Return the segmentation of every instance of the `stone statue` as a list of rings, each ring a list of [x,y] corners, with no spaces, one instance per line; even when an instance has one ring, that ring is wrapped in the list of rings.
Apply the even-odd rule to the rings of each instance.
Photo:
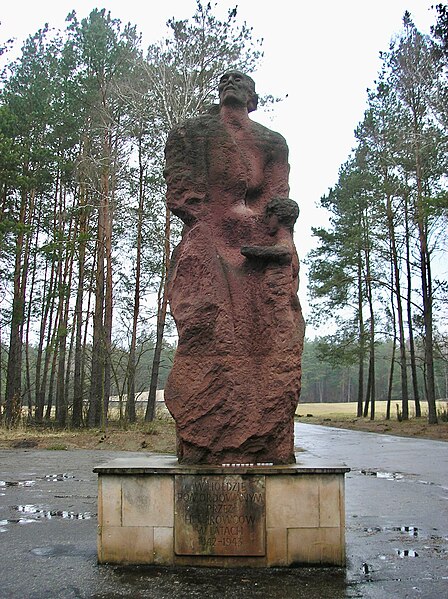
[[[237,71],[229,71],[222,76],[218,85],[220,104],[209,113],[187,121],[171,130],[165,149],[168,207],[185,223],[182,240],[174,251],[168,281],[168,297],[179,335],[178,348],[165,391],[165,401],[176,422],[179,462],[195,464],[263,463],[286,464],[294,462],[293,432],[294,414],[299,401],[304,324],[297,294],[299,263],[292,236],[293,227],[298,215],[298,205],[288,198],[288,148],[282,136],[251,120],[247,114],[256,108],[258,99],[253,79]]]

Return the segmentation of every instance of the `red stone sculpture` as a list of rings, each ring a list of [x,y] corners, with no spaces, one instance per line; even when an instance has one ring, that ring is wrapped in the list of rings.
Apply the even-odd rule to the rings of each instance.
[[[297,294],[299,264],[292,236],[293,226],[298,214],[297,204],[288,198],[288,148],[282,136],[251,120],[247,113],[256,108],[257,97],[253,80],[240,72],[232,71],[224,74],[219,83],[220,110],[188,120],[171,131],[165,148],[168,207],[185,222],[182,240],[173,253],[168,285],[168,295],[172,313],[178,328],[179,339],[173,367],[165,390],[165,402],[176,422],[179,462],[194,464],[263,463],[286,464],[294,462],[293,432],[294,414],[299,400],[304,323]]]

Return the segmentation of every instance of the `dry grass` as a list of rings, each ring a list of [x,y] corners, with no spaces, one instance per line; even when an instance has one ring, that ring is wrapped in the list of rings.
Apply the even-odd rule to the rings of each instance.
[[[22,425],[15,429],[11,430],[0,428],[0,448],[30,448],[54,450],[81,449],[101,449],[123,451],[145,451],[159,453],[175,453],[175,429],[174,422],[170,419],[158,419],[150,423],[139,422],[135,424],[125,426],[117,422],[110,422],[105,430],[94,429],[64,430],[58,430],[50,427],[46,428]]]
[[[302,416],[311,413],[316,417],[344,417],[349,416],[356,417],[357,411],[357,402],[346,402],[344,403],[300,403],[296,412],[297,415]],[[377,401],[375,404],[375,413],[378,418],[385,418],[387,405],[387,401]],[[391,406],[391,416],[396,419],[396,406],[401,407],[400,402],[394,401]],[[447,409],[447,402],[438,401],[437,407],[439,411]],[[410,417],[413,418],[415,414],[414,404],[410,401],[409,406]],[[422,403],[422,408],[423,416],[427,416],[427,405]]]

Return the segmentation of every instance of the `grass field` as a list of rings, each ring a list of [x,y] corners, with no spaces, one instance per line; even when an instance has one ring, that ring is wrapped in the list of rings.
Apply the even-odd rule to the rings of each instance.
[[[347,402],[345,403],[300,403],[296,411],[297,416],[305,417],[309,414],[316,418],[356,418],[357,414],[357,402]],[[387,401],[377,401],[375,404],[375,414],[378,419],[385,418],[387,405]],[[397,405],[401,411],[401,402],[393,401],[391,405],[391,419],[396,419],[397,415]],[[447,402],[438,401],[437,403],[438,411],[447,410]],[[411,418],[415,417],[415,410],[413,402],[409,402],[409,414]],[[422,402],[421,407],[423,416],[427,417],[427,407],[426,403]]]
[[[370,420],[370,417],[364,418],[357,418],[357,402],[339,403],[304,403],[299,405],[296,414],[301,423],[317,424],[366,432],[385,433],[392,435],[426,438],[435,440],[448,441],[448,404],[445,400],[437,402],[437,406],[439,418],[439,425],[429,425],[427,421],[427,404],[422,402],[422,417],[415,418],[415,409],[413,403],[409,403],[409,419],[405,421],[397,419],[397,406],[401,411],[401,402],[394,401],[391,406],[391,419],[385,420],[387,401],[377,401],[375,405],[375,420]]]

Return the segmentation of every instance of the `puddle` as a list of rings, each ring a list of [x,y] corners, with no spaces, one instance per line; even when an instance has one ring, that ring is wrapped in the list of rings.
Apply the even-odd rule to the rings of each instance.
[[[37,477],[43,480],[49,482],[63,482],[71,479],[75,481],[75,476],[70,473],[56,473],[54,474],[48,474],[41,477]],[[36,480],[12,481],[0,480],[0,488],[17,487],[31,487],[36,485]]]
[[[44,479],[50,482],[60,482],[75,478],[76,477],[72,474],[68,473],[59,473],[55,474],[49,474],[45,475]]]
[[[372,533],[387,532],[399,532],[407,535],[414,538],[419,536],[419,531],[418,527],[412,526],[386,526],[384,527],[369,527],[364,529],[364,532]]]
[[[419,557],[419,555],[417,551],[413,549],[395,549],[394,551],[396,556],[400,557],[401,558],[415,558]],[[390,558],[388,557],[390,556],[382,554],[377,557],[382,561],[386,561]]]
[[[31,505],[19,505],[12,508],[26,516],[22,517],[0,520],[0,533],[8,531],[7,525],[16,524],[22,525],[27,524],[36,523],[40,520],[48,520],[60,518],[66,520],[89,520],[97,515],[90,512],[76,512],[64,510],[47,510],[37,506]]]
[[[96,547],[88,547],[90,548],[79,547],[72,545],[64,545],[59,545],[39,547],[31,549],[30,552],[34,555],[41,557],[60,556],[79,556],[88,558],[92,558],[97,555],[97,551]]]
[[[371,565],[367,563],[363,563],[360,569],[364,575],[368,575],[373,572],[373,569]]]
[[[409,557],[416,558],[414,557],[419,557],[419,555],[415,550],[411,549],[401,550],[403,549],[397,549],[395,550],[397,555],[402,558]]]
[[[0,480],[0,488],[15,487],[30,487],[35,485],[36,484],[36,480],[15,481],[8,481]]]
[[[54,555],[58,554],[56,548],[52,547],[38,547],[40,548],[35,548],[29,551],[35,555],[42,556],[47,556]]]
[[[419,535],[419,531],[418,527],[410,526],[402,526],[400,527],[393,527],[392,530],[406,534],[409,536],[414,537],[418,537]]]
[[[0,521],[0,526],[3,527],[8,525],[9,524],[27,524],[36,522],[36,520],[34,519],[28,518],[22,517],[24,518],[9,519],[5,519]],[[5,528],[2,532],[6,532]]]
[[[367,476],[372,476],[378,478],[389,480],[400,480],[404,478],[403,474],[395,472],[391,472],[368,470],[361,470],[360,473]]]
[[[377,472],[376,474],[377,478],[382,478],[390,480],[398,480],[403,479],[403,475],[399,473],[383,472]]]
[[[19,505],[12,508],[19,512],[34,516],[30,521],[34,522],[40,519],[47,519],[60,518],[68,520],[89,520],[95,515],[88,511],[84,512],[76,512],[64,510],[47,510],[41,507],[34,505]]]

